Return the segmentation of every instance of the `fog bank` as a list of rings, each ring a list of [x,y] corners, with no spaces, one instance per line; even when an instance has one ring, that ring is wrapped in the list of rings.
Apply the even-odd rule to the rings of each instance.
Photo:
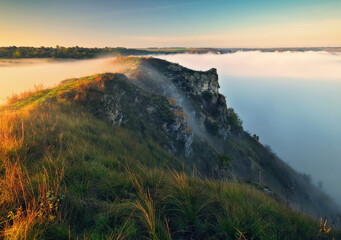
[[[341,189],[338,185],[341,181],[341,150],[340,146],[341,140],[341,55],[337,54],[321,52],[285,52],[281,53],[243,52],[238,52],[233,54],[219,55],[212,54],[202,55],[166,55],[157,57],[172,61],[196,70],[207,70],[213,67],[217,68],[221,87],[220,92],[227,97],[227,104],[235,109],[243,120],[245,129],[260,136],[260,141],[270,146],[283,160],[287,162],[297,170],[311,175],[315,183],[322,180],[325,191],[329,194],[341,205]]]
[[[202,55],[190,54],[162,55],[157,55],[154,57],[162,58],[172,62],[176,62],[189,68],[196,70],[206,70],[213,67],[218,69],[220,74],[237,77],[259,77],[265,79],[269,78],[273,81],[273,78],[299,79],[314,80],[332,80],[336,81],[341,79],[341,53],[316,52],[312,51],[302,52],[277,52],[241,51],[236,53],[219,55],[215,54],[206,54]]]
[[[50,61],[47,59],[7,59],[9,60],[0,59],[0,104],[5,103],[7,98],[14,93],[18,93],[32,89],[36,85],[43,84],[44,87],[54,86],[62,80],[78,77],[86,76],[104,72],[113,72],[118,70],[110,63],[109,58],[99,58],[101,59],[81,60],[60,60]]]

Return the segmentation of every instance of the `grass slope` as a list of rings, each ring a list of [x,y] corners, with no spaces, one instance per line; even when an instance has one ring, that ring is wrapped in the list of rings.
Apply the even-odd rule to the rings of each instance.
[[[195,239],[331,239],[339,233],[328,230],[312,219],[288,208],[265,195],[252,186],[241,183],[222,182],[211,179],[200,179],[196,172],[188,173],[177,158],[165,151],[147,134],[135,129],[113,126],[93,116],[86,108],[74,101],[62,97],[64,92],[81,91],[85,94],[90,90],[101,89],[101,82],[96,80],[98,75],[87,78],[77,79],[66,82],[59,87],[25,95],[25,99],[14,99],[11,104],[0,109],[0,224],[1,238],[8,239]]]

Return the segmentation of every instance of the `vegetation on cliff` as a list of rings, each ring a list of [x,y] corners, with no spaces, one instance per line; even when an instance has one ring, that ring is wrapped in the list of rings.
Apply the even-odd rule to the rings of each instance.
[[[222,182],[216,178],[201,177],[200,172],[187,169],[180,157],[167,150],[160,142],[170,139],[161,128],[150,128],[148,115],[136,115],[144,105],[127,105],[130,116],[125,124],[118,125],[104,120],[101,115],[96,116],[88,102],[99,101],[102,92],[106,91],[106,83],[114,82],[118,93],[124,90],[124,94],[131,99],[130,92],[149,109],[155,108],[155,113],[166,118],[160,121],[172,122],[177,118],[173,113],[179,110],[172,107],[172,101],[163,96],[146,92],[122,80],[121,75],[104,74],[85,78],[69,80],[57,87],[26,94],[24,98],[17,97],[8,105],[0,108],[0,226],[1,236],[5,239],[186,239],[330,239],[341,236],[309,217],[293,210],[284,205],[281,200],[266,195],[256,185],[234,182]]]

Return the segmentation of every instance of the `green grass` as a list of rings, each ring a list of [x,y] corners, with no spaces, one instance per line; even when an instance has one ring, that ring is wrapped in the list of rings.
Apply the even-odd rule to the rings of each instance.
[[[95,117],[82,105],[62,97],[64,93],[78,89],[81,84],[96,81],[96,76],[79,80],[71,80],[56,88],[42,91],[20,100],[1,110],[0,117],[0,160],[0,232],[5,239],[173,239],[250,239],[332,239],[332,236],[340,237],[336,231],[323,235],[318,222],[277,202],[250,185],[230,182],[218,182],[213,179],[203,179],[185,170],[180,159],[167,152],[151,136],[137,128],[113,126]]]

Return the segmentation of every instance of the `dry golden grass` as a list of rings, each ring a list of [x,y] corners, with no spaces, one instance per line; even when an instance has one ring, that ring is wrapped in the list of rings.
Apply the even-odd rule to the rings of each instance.
[[[34,85],[34,88],[20,93],[14,94],[11,96],[7,98],[7,100],[8,104],[12,104],[24,99],[29,98],[37,94],[42,92],[47,89],[41,84],[37,84],[39,85]]]
[[[4,177],[0,181],[1,192],[0,199],[0,207],[2,211],[7,209],[7,219],[3,219],[3,225],[1,235],[3,235],[5,239],[31,239],[32,235],[38,236],[44,229],[44,225],[58,221],[60,220],[59,202],[63,197],[60,182],[63,176],[63,169],[61,169],[54,171],[44,168],[40,174],[39,179],[30,178],[28,173],[21,165],[19,161],[13,163],[7,158],[2,158],[2,163],[5,169]]]
[[[19,113],[11,111],[4,111],[0,113],[0,120],[1,118],[0,125],[0,148],[1,152],[12,151],[18,150],[18,149],[22,147],[24,138],[24,124],[21,119],[22,115],[26,113],[22,112],[19,115]],[[19,122],[21,122],[21,135],[18,134],[17,130],[14,125],[18,123]]]
[[[63,169],[55,169],[42,167],[39,174],[32,178],[23,164],[26,155],[27,149],[25,145],[25,127],[24,120],[30,116],[30,110],[24,109],[19,112],[13,111],[2,112],[0,116],[0,165],[3,172],[0,182],[0,208],[1,216],[5,216],[0,221],[0,235],[5,239],[30,239],[38,237],[44,230],[44,226],[48,222],[57,222],[60,218],[59,207],[59,203],[62,190],[60,183],[63,177]]]

